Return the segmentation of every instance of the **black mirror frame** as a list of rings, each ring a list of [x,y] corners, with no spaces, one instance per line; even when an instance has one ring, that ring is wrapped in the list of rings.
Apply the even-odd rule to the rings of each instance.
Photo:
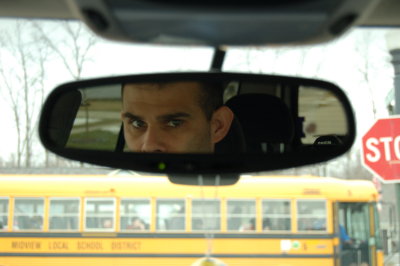
[[[354,142],[356,133],[354,114],[349,101],[344,92],[337,86],[328,82],[311,79],[284,76],[251,74],[219,72],[191,72],[189,73],[169,73],[132,75],[85,80],[72,82],[61,85],[51,92],[43,106],[39,124],[39,133],[40,139],[45,148],[58,155],[70,159],[108,167],[165,174],[234,174],[276,170],[306,165],[326,161],[342,154],[349,150]],[[224,79],[228,80],[255,81],[261,82],[266,81],[279,83],[284,82],[289,85],[301,84],[305,86],[322,87],[334,93],[343,106],[347,121],[348,134],[343,141],[343,145],[321,151],[319,150],[302,151],[302,157],[294,152],[280,155],[232,154],[160,154],[128,153],[92,150],[81,150],[70,148],[59,148],[51,141],[47,130],[52,109],[59,95],[73,89],[118,83],[159,81],[164,82],[180,80],[181,81],[188,81],[193,79],[210,82]]]

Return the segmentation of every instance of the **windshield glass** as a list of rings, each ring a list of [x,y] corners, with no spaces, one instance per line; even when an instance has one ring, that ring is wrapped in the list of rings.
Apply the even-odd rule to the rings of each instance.
[[[105,178],[112,170],[69,161],[46,152],[38,141],[37,127],[41,104],[52,89],[63,82],[105,76],[160,72],[208,71],[215,51],[208,47],[182,46],[174,47],[110,42],[95,36],[80,22],[0,19],[0,110],[2,122],[0,144],[0,166],[3,174],[34,174],[37,182],[46,174],[55,175],[68,174],[73,181],[63,176],[60,182],[69,186],[47,183],[37,184],[29,179],[19,180],[24,184],[31,184],[30,188],[36,188],[36,192],[26,192],[21,184],[9,184],[8,191],[0,189],[0,230],[10,233],[24,232],[23,238],[39,232],[71,234],[68,241],[15,240],[8,246],[0,246],[0,254],[39,252],[49,254],[54,251],[75,254],[89,252],[87,256],[103,252],[108,259],[120,254],[139,252],[136,258],[146,257],[150,253],[162,258],[178,254],[184,265],[188,265],[205,252],[223,255],[234,264],[236,258],[243,265],[256,255],[264,258],[275,258],[283,254],[290,254],[297,258],[318,256],[320,249],[327,252],[321,265],[333,258],[334,242],[331,237],[339,235],[339,220],[335,210],[333,194],[324,195],[324,188],[307,186],[311,180],[305,180],[297,193],[289,189],[292,180],[276,189],[276,194],[264,194],[259,185],[253,183],[254,195],[248,187],[241,193],[233,187],[226,190],[171,188],[157,178],[149,183],[139,181],[136,187],[120,179],[107,183],[106,179],[88,179],[81,182],[72,176],[83,174],[96,174]],[[381,200],[395,205],[394,186],[381,184],[361,163],[361,138],[377,118],[386,117],[394,112],[394,71],[387,40],[390,29],[359,28],[352,30],[336,41],[311,46],[263,47],[228,47],[222,71],[287,75],[319,79],[333,82],[343,89],[352,103],[357,122],[357,139],[351,151],[337,159],[321,164],[275,172],[267,175],[311,175],[344,179],[357,179],[374,180],[376,189],[385,192]],[[372,263],[375,244],[381,241],[376,222],[363,223],[365,227],[359,237],[363,260]],[[372,221],[377,218],[376,212],[368,203],[381,199],[366,184],[365,192],[369,197],[346,190],[361,207],[359,212]],[[312,143],[323,121],[312,118],[304,122],[305,143]],[[385,220],[387,210],[377,203],[381,227],[391,234],[388,243],[396,238],[392,221]],[[312,235],[312,241],[323,239],[322,244],[304,251],[304,243],[298,240]],[[300,97],[310,97],[309,101],[320,102],[320,97],[303,90]],[[107,240],[80,239],[84,234],[106,236]],[[196,243],[196,238],[219,239],[214,244]],[[254,238],[261,238],[262,245],[254,244],[251,237],[238,236],[238,234],[253,234]],[[234,256],[236,243],[241,246],[244,253]],[[114,172],[119,177],[139,175],[134,173]],[[230,238],[241,239],[245,242],[232,243]],[[146,242],[139,240],[159,237],[159,241],[153,240]],[[12,182],[5,175],[0,182]],[[129,240],[113,239],[117,235]],[[299,106],[300,114],[308,111]],[[354,234],[355,230],[348,232],[350,238]],[[153,258],[161,266],[163,261]],[[177,244],[169,243],[172,238]],[[351,200],[342,199],[346,204]]]

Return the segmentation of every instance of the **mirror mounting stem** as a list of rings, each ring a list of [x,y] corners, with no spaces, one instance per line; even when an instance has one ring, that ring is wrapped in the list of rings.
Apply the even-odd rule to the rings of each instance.
[[[222,46],[219,46],[215,48],[215,50],[212,61],[210,69],[212,71],[218,72],[222,72],[222,68],[224,61],[226,53],[226,49],[221,47]]]

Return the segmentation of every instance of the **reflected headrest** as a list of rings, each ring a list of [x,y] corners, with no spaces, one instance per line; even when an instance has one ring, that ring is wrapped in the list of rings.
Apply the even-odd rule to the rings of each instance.
[[[226,105],[231,108],[241,124],[244,133],[247,139],[251,138],[252,141],[259,142],[276,142],[280,143],[289,142],[294,138],[294,123],[289,110],[285,103],[277,97],[270,95],[257,93],[259,94],[242,94],[234,97],[227,101]]]

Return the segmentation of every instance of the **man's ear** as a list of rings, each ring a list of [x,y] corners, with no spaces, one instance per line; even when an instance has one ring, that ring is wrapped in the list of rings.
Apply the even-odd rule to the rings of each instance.
[[[229,107],[225,106],[222,106],[216,110],[213,114],[211,120],[211,139],[213,144],[217,143],[223,139],[227,134],[231,126],[234,116],[233,112],[232,111]]]

